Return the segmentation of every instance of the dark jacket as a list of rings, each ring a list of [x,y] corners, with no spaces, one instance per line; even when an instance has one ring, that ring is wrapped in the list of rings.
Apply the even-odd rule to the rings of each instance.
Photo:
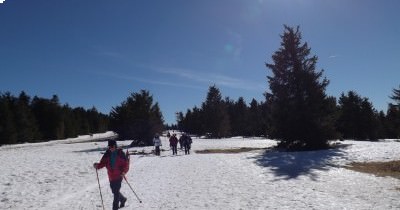
[[[173,135],[174,136],[171,136],[170,140],[169,138],[170,146],[176,146],[178,142],[178,141],[177,137]]]
[[[117,156],[115,161],[115,165],[112,169],[111,164],[111,151],[108,149],[101,159],[99,164],[97,165],[97,169],[100,169],[106,166],[108,175],[110,181],[113,181],[118,180],[124,178],[120,175],[123,173],[127,173],[129,169],[129,161],[122,149],[118,148],[117,151]]]
[[[190,146],[192,144],[192,140],[190,136],[186,135],[185,135],[183,140],[183,144],[186,145]]]

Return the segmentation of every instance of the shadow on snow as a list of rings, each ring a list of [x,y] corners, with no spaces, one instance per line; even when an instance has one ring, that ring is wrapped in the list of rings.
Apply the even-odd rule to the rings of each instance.
[[[310,151],[306,151],[288,152],[279,150],[274,148],[266,150],[264,153],[251,158],[255,159],[255,163],[260,166],[269,168],[274,174],[277,180],[284,180],[295,179],[303,175],[308,177],[313,180],[316,180],[318,177],[316,170],[329,170],[330,168],[335,166],[332,162],[333,159],[339,158],[345,156],[346,152],[341,149],[350,145],[338,145],[331,149]]]

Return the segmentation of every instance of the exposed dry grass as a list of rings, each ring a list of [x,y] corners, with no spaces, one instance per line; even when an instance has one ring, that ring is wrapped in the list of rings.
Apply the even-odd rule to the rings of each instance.
[[[388,176],[400,179],[400,160],[396,160],[398,161],[380,162],[356,162],[352,163],[348,166],[345,166],[345,168],[360,172],[369,173],[373,174],[377,176]]]
[[[241,147],[243,148],[239,148],[223,149],[212,149],[198,150],[194,151],[199,154],[209,154],[213,153],[214,154],[218,153],[227,154],[233,154],[238,153],[247,152],[255,150],[260,150],[265,149],[267,148],[255,148]]]

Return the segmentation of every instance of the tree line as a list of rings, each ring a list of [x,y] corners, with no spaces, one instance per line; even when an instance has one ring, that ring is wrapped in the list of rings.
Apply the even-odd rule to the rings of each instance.
[[[338,100],[332,96],[327,96],[325,91],[330,81],[322,75],[324,71],[316,69],[317,57],[310,54],[311,50],[307,43],[301,41],[302,37],[298,27],[294,28],[286,26],[282,36],[281,46],[272,56],[272,63],[266,63],[266,67],[271,70],[272,76],[266,76],[271,90],[264,93],[265,101],[257,102],[254,98],[248,106],[241,96],[236,102],[228,98],[223,99],[219,90],[215,85],[210,87],[205,100],[200,107],[195,107],[185,112],[177,112],[177,122],[178,128],[197,135],[205,135],[216,138],[235,136],[258,136],[262,135],[279,141],[278,147],[293,149],[314,149],[327,148],[329,139],[341,139],[374,140],[382,138],[400,138],[400,89],[394,89],[391,98],[394,102],[389,104],[387,112],[377,112],[367,98],[360,96],[354,91],[343,92]]]
[[[158,104],[153,102],[153,98],[148,91],[142,90],[137,93],[133,93],[124,100],[120,105],[113,107],[109,114],[104,114],[97,111],[95,107],[86,110],[82,107],[72,108],[67,104],[61,106],[58,96],[54,94],[51,99],[41,98],[36,96],[32,99],[23,90],[18,97],[12,95],[8,92],[4,93],[0,93],[0,145],[30,142],[37,142],[69,138],[96,133],[102,133],[111,130],[117,133],[120,140],[132,140],[132,145],[151,145],[154,134],[162,132],[164,128],[163,121],[163,117]]]
[[[202,103],[200,108],[196,107],[187,110],[185,114],[179,111],[176,115],[177,119],[177,125],[178,129],[192,134],[201,135],[206,135],[212,138],[217,138],[233,136],[261,136],[266,135],[266,128],[267,126],[266,115],[264,107],[265,104],[260,103],[253,99],[249,108],[242,96],[236,101],[232,100],[228,97],[223,99],[219,89],[214,85],[209,88],[205,102]]]
[[[175,129],[183,130],[190,133],[198,135],[206,135],[213,138],[219,138],[235,136],[264,136],[271,137],[272,131],[271,125],[273,120],[271,107],[264,101],[259,102],[254,98],[248,105],[242,96],[235,101],[227,97],[223,99],[220,90],[214,85],[209,88],[205,101],[200,108],[196,107],[189,109],[184,113],[179,111],[176,115],[177,119],[177,125]],[[331,136],[338,139],[373,140],[387,138],[400,138],[400,113],[399,109],[400,103],[399,99],[394,103],[390,103],[387,112],[380,111],[376,111],[368,98],[361,96],[354,91],[348,91],[346,94],[342,93],[338,101],[333,97],[329,98],[330,102],[329,106],[332,113],[330,117],[335,129]],[[393,89],[393,94],[391,98],[399,97],[399,89]],[[283,126],[288,127],[292,125],[289,123],[294,121],[285,122]],[[297,109],[298,112],[304,112],[304,109]]]
[[[55,95],[50,99],[43,98],[36,96],[32,99],[23,90],[18,97],[12,95],[8,92],[4,93],[0,93],[0,145],[7,144],[11,144],[29,142],[36,142],[63,139],[85,134],[104,132],[108,130],[109,122],[108,116],[97,111],[94,107],[86,110],[82,107],[72,108],[67,104],[62,106],[57,95]]]

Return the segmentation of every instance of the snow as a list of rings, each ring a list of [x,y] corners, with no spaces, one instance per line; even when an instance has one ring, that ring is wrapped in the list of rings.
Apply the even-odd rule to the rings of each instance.
[[[191,155],[184,155],[183,151],[178,151],[178,156],[172,156],[169,150],[167,139],[163,136],[163,151],[160,157],[152,155],[132,155],[130,168],[127,179],[143,202],[139,203],[127,184],[123,182],[121,192],[128,197],[127,206],[123,209],[305,209],[400,209],[400,180],[389,177],[379,177],[369,174],[352,171],[341,167],[354,161],[379,161],[400,160],[400,142],[393,140],[374,142],[343,141],[337,149],[305,152],[279,152],[265,148],[275,145],[276,141],[265,139],[235,138],[214,140],[193,138]],[[114,135],[113,133],[106,133],[72,139],[33,144],[8,145],[0,147],[1,172],[0,177],[0,209],[102,209],[98,183],[92,164],[99,161],[107,145],[106,141],[95,142],[94,139],[105,139]],[[106,209],[111,209],[112,196],[108,181],[106,170],[102,168],[99,172],[100,183]],[[197,150],[243,148],[241,147],[260,148],[246,152],[230,154],[223,153],[205,154],[194,153]],[[153,147],[141,147],[139,148],[129,148],[129,151],[151,151]],[[129,145],[130,141],[118,141],[119,145]]]

